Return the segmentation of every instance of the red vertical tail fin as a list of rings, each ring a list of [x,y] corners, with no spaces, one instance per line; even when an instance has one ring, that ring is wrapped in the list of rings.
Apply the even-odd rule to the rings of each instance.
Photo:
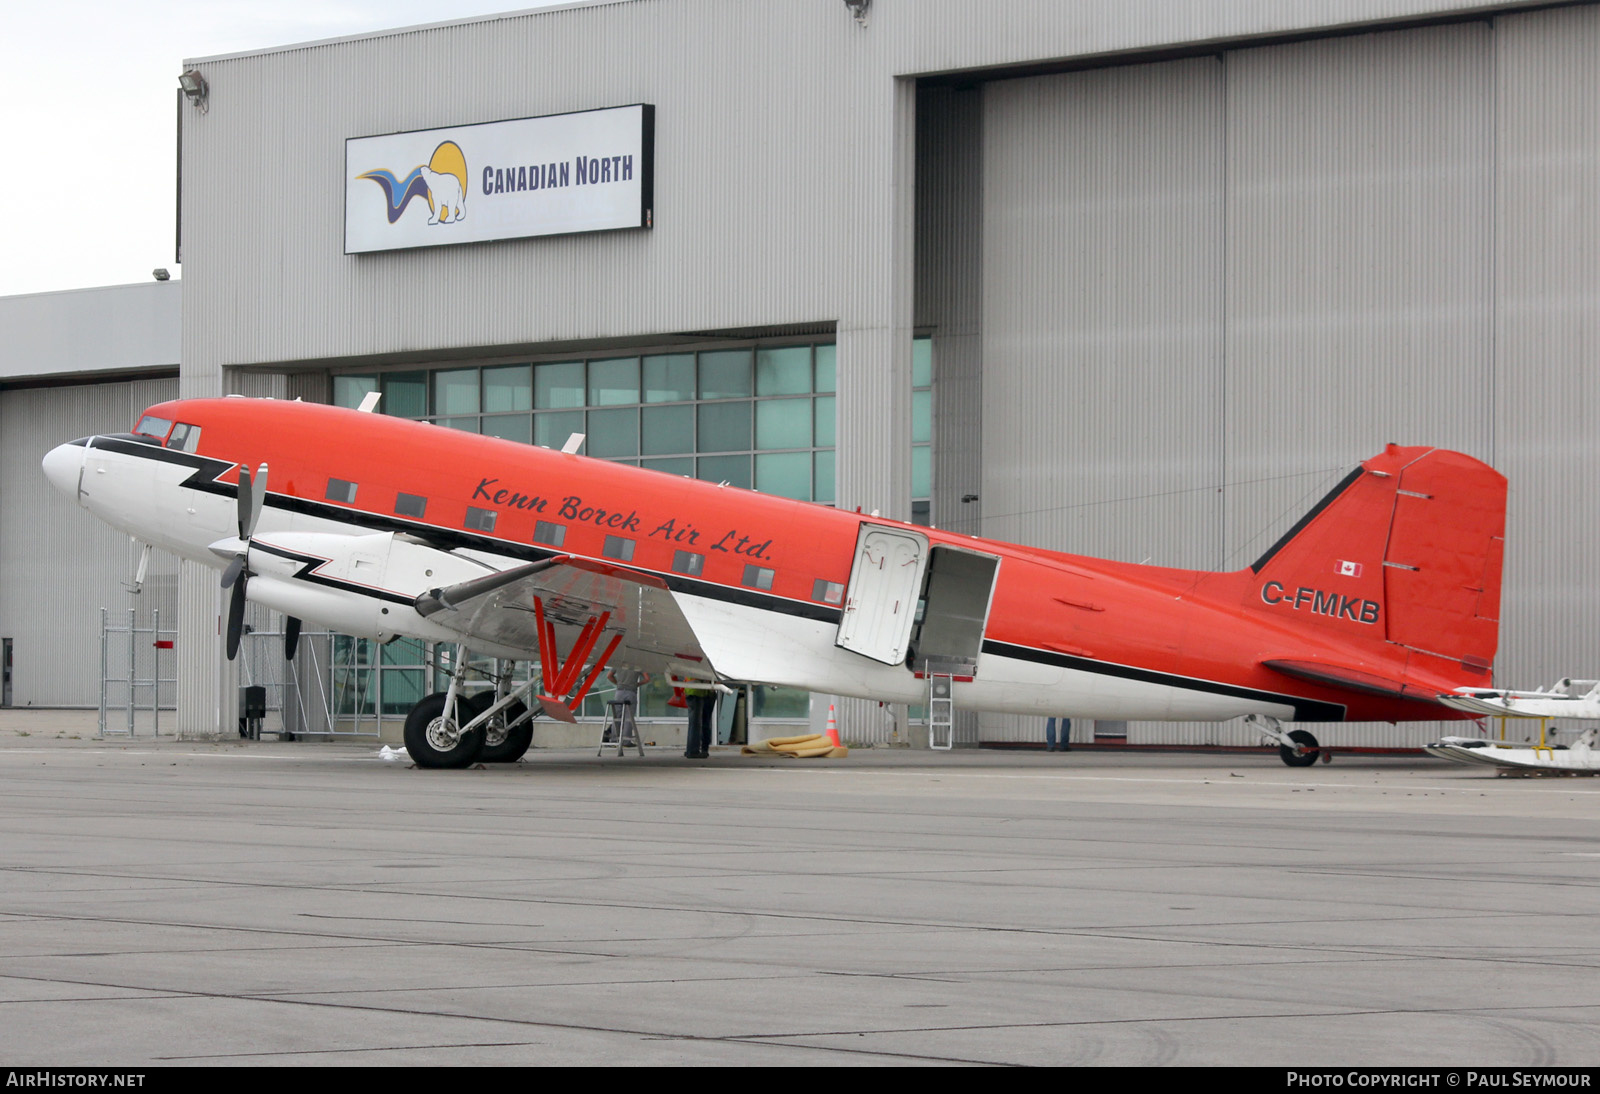
[[[1255,578],[1247,600],[1252,606],[1368,647],[1369,653],[1429,677],[1486,685],[1497,647],[1507,480],[1489,466],[1464,454],[1438,449],[1392,445],[1351,473],[1251,568]]]

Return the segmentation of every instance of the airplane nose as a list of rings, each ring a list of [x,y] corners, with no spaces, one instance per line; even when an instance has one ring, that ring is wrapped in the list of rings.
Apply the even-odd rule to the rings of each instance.
[[[80,475],[87,449],[83,443],[59,445],[46,454],[42,462],[43,471],[47,478],[56,489],[76,502],[78,498]]]

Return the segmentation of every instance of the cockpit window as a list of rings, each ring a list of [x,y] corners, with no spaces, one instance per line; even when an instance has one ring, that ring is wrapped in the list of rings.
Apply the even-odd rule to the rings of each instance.
[[[197,450],[201,432],[200,427],[184,423],[178,423],[173,429],[167,445],[169,449],[192,453]]]
[[[135,428],[134,433],[155,438],[164,442],[173,425],[173,421],[150,415],[144,415]]]

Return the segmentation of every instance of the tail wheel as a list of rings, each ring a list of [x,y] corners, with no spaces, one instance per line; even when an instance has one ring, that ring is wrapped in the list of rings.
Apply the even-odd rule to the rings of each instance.
[[[484,737],[484,746],[477,759],[485,763],[513,763],[520,759],[532,744],[533,722],[531,718],[522,721],[508,730],[507,726],[523,718],[527,707],[519,700],[513,700],[510,704],[492,717],[481,727]],[[476,697],[468,702],[469,707],[468,720],[476,717],[491,706],[496,698],[492,691]]]
[[[463,768],[477,760],[484,745],[484,733],[481,727],[469,733],[462,733],[460,727],[472,718],[468,701],[461,696],[456,699],[454,717],[446,714],[446,693],[437,693],[420,700],[407,715],[404,731],[404,745],[417,766],[427,768]]]
[[[1311,733],[1304,730],[1297,729],[1289,732],[1288,736],[1298,747],[1292,748],[1286,745],[1280,745],[1279,750],[1282,762],[1291,767],[1308,767],[1314,765],[1322,755],[1316,739]]]

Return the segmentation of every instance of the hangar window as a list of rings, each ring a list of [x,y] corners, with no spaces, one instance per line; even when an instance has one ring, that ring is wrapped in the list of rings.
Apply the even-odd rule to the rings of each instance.
[[[325,495],[326,499],[345,504],[355,504],[357,490],[357,483],[330,477]]]
[[[374,376],[352,375],[338,375],[333,377],[333,405],[354,409],[359,407],[363,399],[370,393],[380,391],[379,379]],[[379,410],[387,410],[380,401]]]
[[[765,590],[771,590],[775,573],[772,569],[760,567],[753,564],[749,564],[745,566],[742,582],[744,586]]]
[[[394,511],[396,515],[417,519],[424,518],[427,501],[425,497],[398,492]]]
[[[496,364],[342,374],[333,377],[333,402],[354,408],[368,391],[381,391],[380,412],[558,450],[572,434],[585,433],[584,455],[802,500],[833,504],[836,496],[837,350],[833,342],[802,339],[758,341],[699,350]],[[929,523],[933,465],[931,452],[934,405],[932,340],[923,336],[912,342],[912,521]]]
[[[636,541],[628,538],[608,535],[605,539],[602,554],[606,557],[624,561],[632,561]]]
[[[536,524],[533,540],[538,543],[559,547],[563,545],[566,525],[551,522],[539,521]]]
[[[844,588],[843,584],[822,579],[817,579],[814,583],[813,600],[836,605],[842,603]]]
[[[672,564],[673,571],[691,576],[699,576],[703,571],[705,556],[698,553],[680,550],[675,552]]]
[[[486,509],[469,506],[466,512],[465,525],[467,529],[490,533],[494,531],[498,514],[498,510]]]

